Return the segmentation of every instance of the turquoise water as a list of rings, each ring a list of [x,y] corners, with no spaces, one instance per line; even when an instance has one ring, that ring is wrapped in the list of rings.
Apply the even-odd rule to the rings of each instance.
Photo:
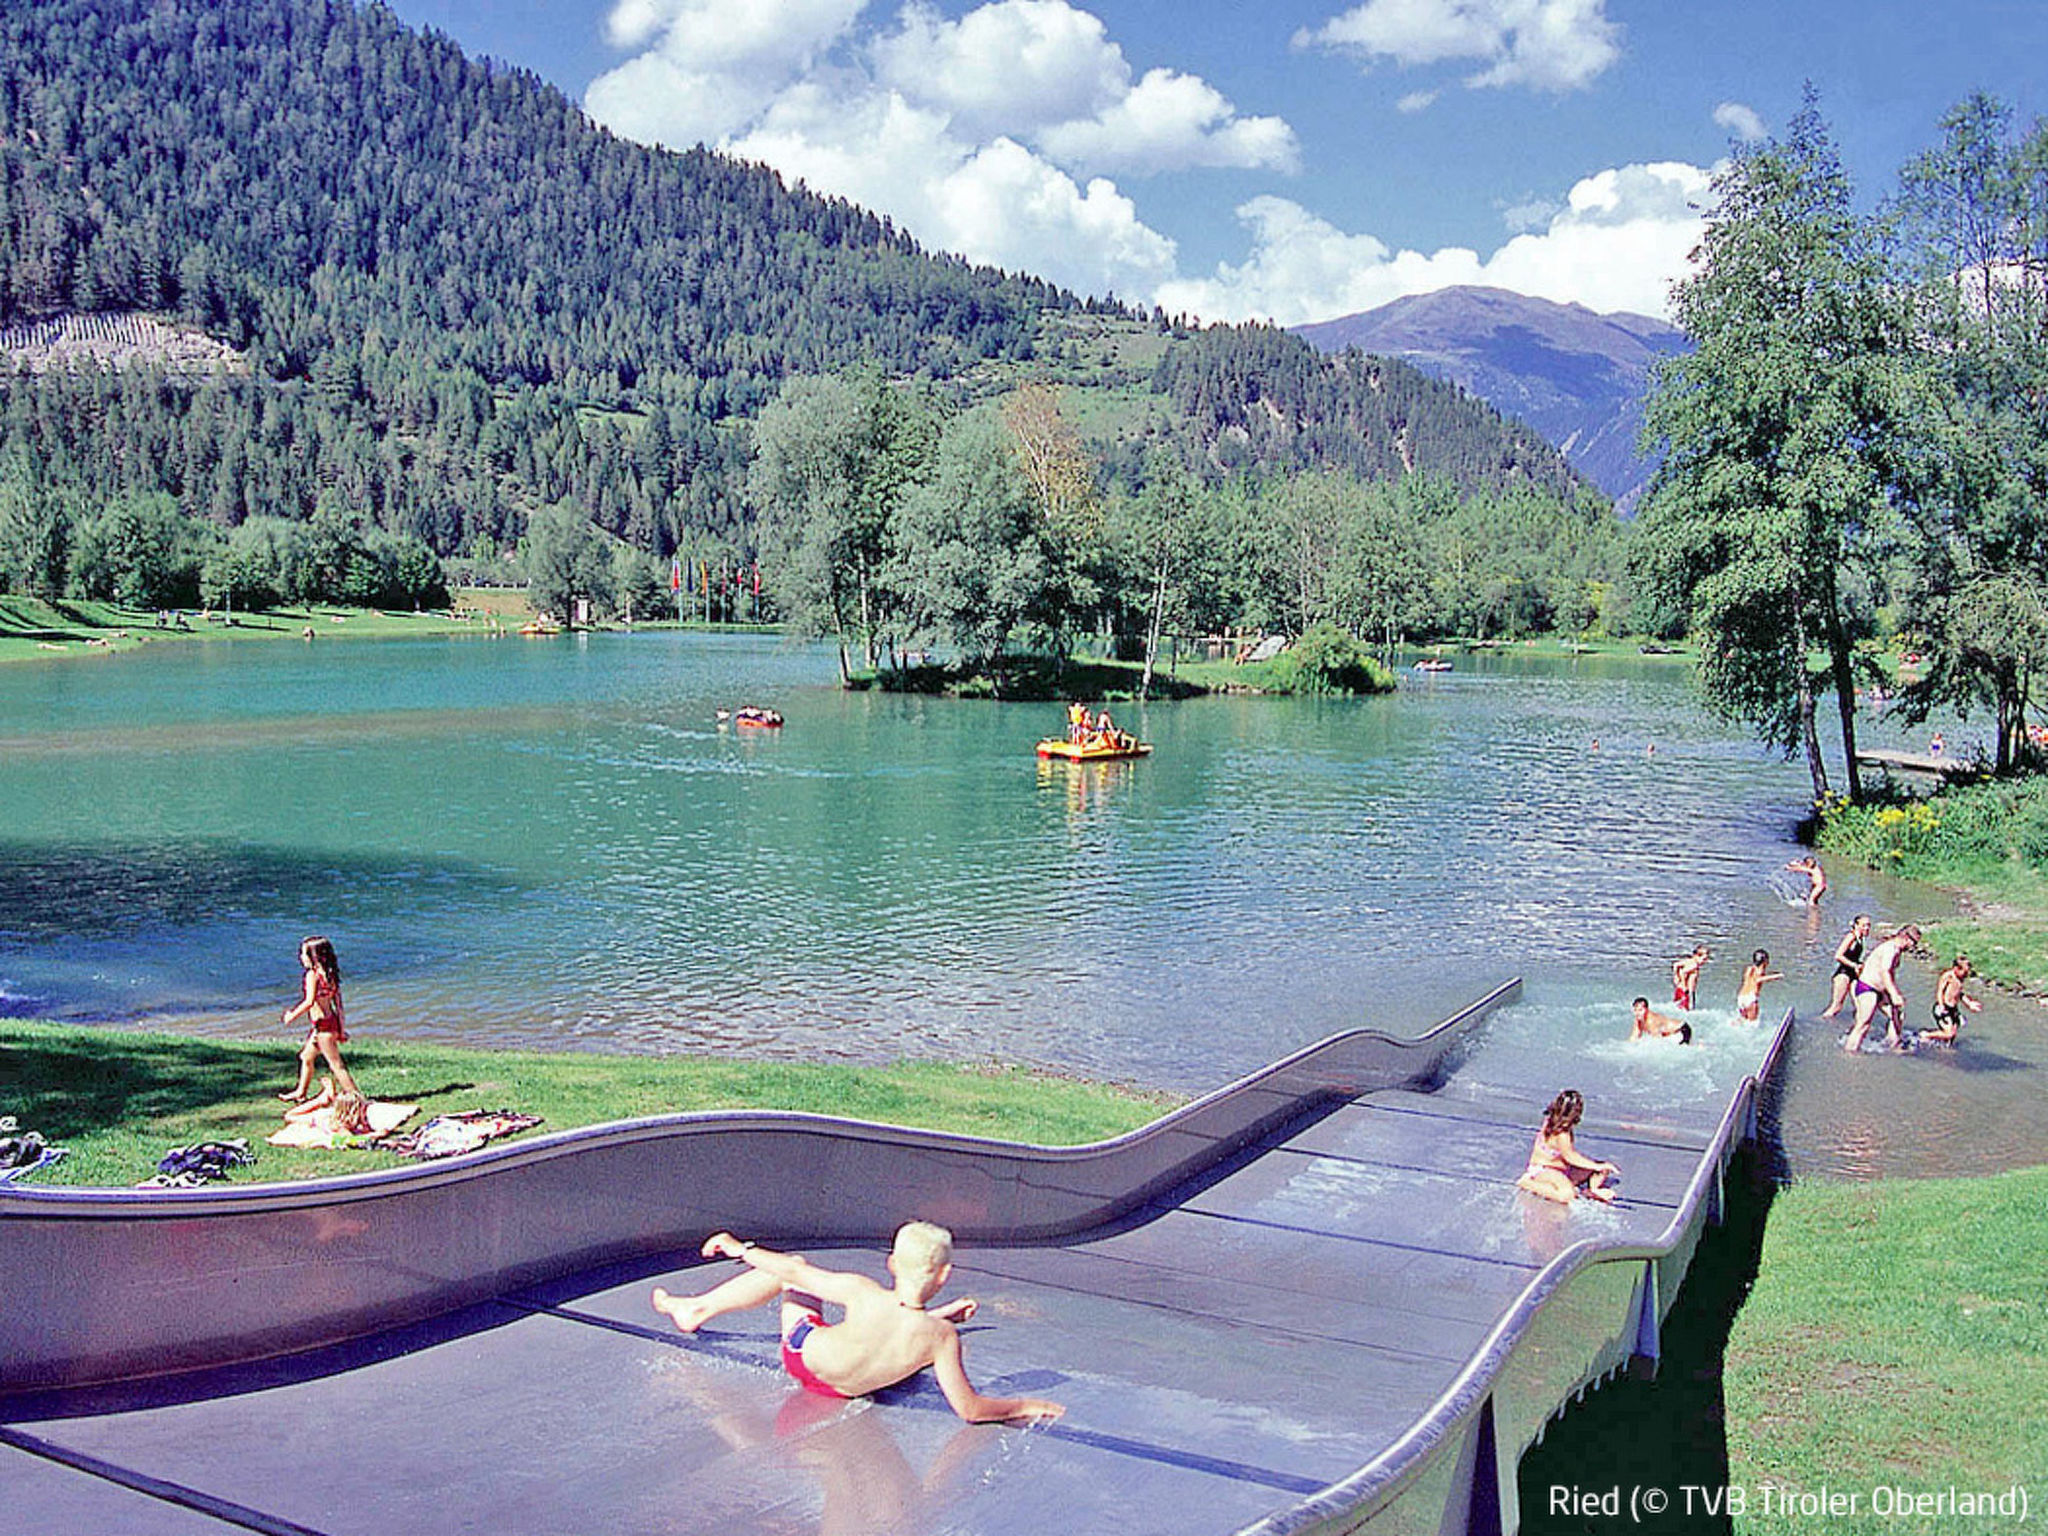
[[[1763,945],[1794,978],[1766,994],[1769,1012],[1825,995],[1826,957],[1849,910],[1926,916],[1930,901],[1844,869],[1821,923],[1777,893],[1806,776],[1701,712],[1681,664],[1479,657],[1375,700],[1206,699],[1118,710],[1158,751],[1137,764],[1040,765],[1030,747],[1064,724],[1060,708],[840,692],[831,653],[762,637],[654,635],[170,647],[77,663],[0,667],[0,1012],[164,1024],[224,1035],[271,1036],[298,983],[296,941],[324,931],[341,952],[352,1029],[470,1043],[876,1060],[905,1055],[992,1056],[1197,1092],[1332,1031],[1364,1023],[1410,1031],[1517,973],[1529,996],[1490,1030],[1491,1049],[1541,1075],[1582,1070],[1626,1028],[1629,995],[1668,996],[1669,957],[1697,941],[1715,948],[1701,1001],[1731,1015],[1738,953]],[[1831,1116],[1862,1116],[1869,1084],[1919,1066],[1914,1091],[1955,1066],[1858,1061]],[[781,733],[722,729],[714,712],[747,701],[783,711]],[[1720,1091],[1701,1054],[1668,1080],[1672,1094]],[[1805,1075],[1818,1085],[1841,1073],[1816,1050]],[[1978,1055],[2004,1026],[1986,1015]]]

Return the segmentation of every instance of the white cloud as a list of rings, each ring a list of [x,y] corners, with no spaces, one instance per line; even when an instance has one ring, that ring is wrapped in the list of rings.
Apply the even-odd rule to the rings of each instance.
[[[1768,130],[1759,114],[1747,105],[1738,102],[1728,101],[1717,105],[1713,112],[1713,121],[1742,143],[1755,143],[1767,137]]]
[[[1415,113],[1425,110],[1436,101],[1440,93],[1434,90],[1410,92],[1402,96],[1396,103],[1397,110],[1403,113]]]
[[[1457,60],[1480,61],[1485,67],[1465,77],[1468,87],[1524,86],[1557,92],[1584,87],[1618,59],[1620,28],[1604,15],[1605,0],[1367,0],[1312,29],[1303,29],[1293,38],[1296,47],[1319,47],[1356,56],[1368,66],[1384,58],[1402,67],[1422,67]]]
[[[1668,161],[1607,170],[1580,180],[1544,228],[1513,236],[1490,256],[1453,246],[1430,253],[1391,250],[1373,235],[1346,233],[1292,202],[1271,196],[1254,199],[1238,210],[1253,245],[1242,265],[1220,264],[1212,278],[1170,280],[1159,288],[1156,300],[1171,313],[1189,312],[1211,321],[1265,318],[1287,325],[1333,318],[1375,307],[1399,297],[1457,285],[1490,285],[1563,302],[1575,302],[1601,313],[1625,311],[1667,315],[1670,284],[1689,270],[1689,257],[1704,231],[1703,205],[1710,191],[1711,171]]]
[[[1130,91],[1130,66],[1097,17],[1059,0],[995,0],[951,22],[923,3],[905,9],[896,34],[878,39],[872,48],[881,84],[946,111],[962,133],[979,136],[1018,135],[1077,119],[1089,119],[1112,107]]]
[[[752,0],[746,5],[729,5],[720,0],[618,0],[606,19],[607,36],[615,45],[645,50],[591,83],[584,104],[594,118],[626,136],[675,148],[718,143],[763,113],[779,89],[816,67],[823,55],[846,35],[868,0]]]
[[[1053,124],[1038,135],[1038,146],[1060,164],[1103,171],[1149,172],[1192,167],[1268,168],[1293,173],[1299,166],[1298,146],[1289,124],[1277,117],[1238,117],[1227,99],[1201,79],[1163,68],[1150,71],[1134,87],[1092,119]]]
[[[1099,18],[1063,0],[992,0],[951,21],[924,0],[911,0],[888,27],[862,23],[863,0],[615,0],[607,25],[614,43],[641,51],[591,84],[584,104],[593,117],[629,137],[679,148],[701,142],[765,163],[821,192],[844,196],[889,215],[927,245],[1041,275],[1085,292],[1143,297],[1174,271],[1174,243],[1141,221],[1134,202],[1106,176],[1223,167],[1294,171],[1300,154],[1292,129],[1279,117],[1240,115],[1230,101],[1201,78],[1158,67],[1138,79]]]

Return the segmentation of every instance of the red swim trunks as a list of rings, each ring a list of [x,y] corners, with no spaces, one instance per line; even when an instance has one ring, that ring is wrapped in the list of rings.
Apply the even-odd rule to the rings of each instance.
[[[825,1397],[844,1400],[847,1395],[830,1386],[815,1374],[802,1358],[802,1348],[812,1329],[825,1326],[821,1314],[813,1312],[803,1315],[782,1339],[781,1359],[787,1373],[805,1390]]]
[[[1694,992],[1685,988],[1674,986],[1673,1002],[1680,1007],[1690,1011],[1694,1005]]]

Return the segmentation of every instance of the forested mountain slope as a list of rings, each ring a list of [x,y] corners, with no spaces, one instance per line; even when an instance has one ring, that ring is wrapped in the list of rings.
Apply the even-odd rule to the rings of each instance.
[[[323,509],[422,537],[443,553],[510,541],[534,508],[566,500],[634,543],[661,554],[701,535],[745,545],[743,422],[790,376],[862,366],[969,387],[1034,377],[1055,320],[1103,310],[1038,281],[925,253],[884,219],[715,154],[663,152],[617,140],[531,74],[467,59],[452,41],[346,0],[228,0],[201,8],[152,0],[14,0],[0,11],[0,331],[65,314],[159,315],[236,348],[247,376],[127,367],[15,374],[0,405],[0,452],[25,449],[44,472],[93,495],[163,490],[188,512],[228,525],[260,513],[306,518]],[[1295,339],[1264,329],[1175,336],[1139,384],[1110,369],[1070,384],[1148,396],[1144,430],[1110,410],[1106,458],[1132,468],[1140,438],[1213,471],[1341,464],[1375,474],[1427,469],[1474,490],[1529,484],[1569,494],[1573,474],[1529,434],[1400,365],[1321,360]]]
[[[1325,352],[1354,348],[1411,362],[1434,377],[1451,380],[1510,415],[1529,423],[1623,508],[1632,508],[1654,474],[1656,459],[1638,452],[1645,400],[1656,362],[1690,347],[1682,332],[1658,319],[1623,313],[1598,315],[1584,308],[1491,288],[1457,287],[1399,299],[1369,311],[1293,329]]]

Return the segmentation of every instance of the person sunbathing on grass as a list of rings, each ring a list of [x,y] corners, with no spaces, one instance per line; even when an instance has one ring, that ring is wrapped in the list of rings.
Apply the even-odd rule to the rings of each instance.
[[[914,1220],[899,1229],[887,1264],[895,1285],[888,1289],[862,1274],[825,1269],[797,1255],[773,1251],[719,1231],[703,1243],[703,1257],[739,1259],[749,1270],[697,1296],[675,1296],[656,1286],[651,1304],[684,1332],[694,1332],[715,1317],[781,1300],[782,1365],[799,1385],[820,1396],[851,1399],[901,1382],[929,1365],[951,1408],[966,1422],[1055,1419],[1065,1411],[1061,1405],[1040,1399],[988,1397],[975,1390],[966,1374],[957,1325],[974,1316],[978,1304],[966,1298],[929,1311],[927,1305],[951,1273],[951,1234],[934,1224]],[[822,1306],[828,1302],[846,1311],[837,1324],[825,1324]]]

